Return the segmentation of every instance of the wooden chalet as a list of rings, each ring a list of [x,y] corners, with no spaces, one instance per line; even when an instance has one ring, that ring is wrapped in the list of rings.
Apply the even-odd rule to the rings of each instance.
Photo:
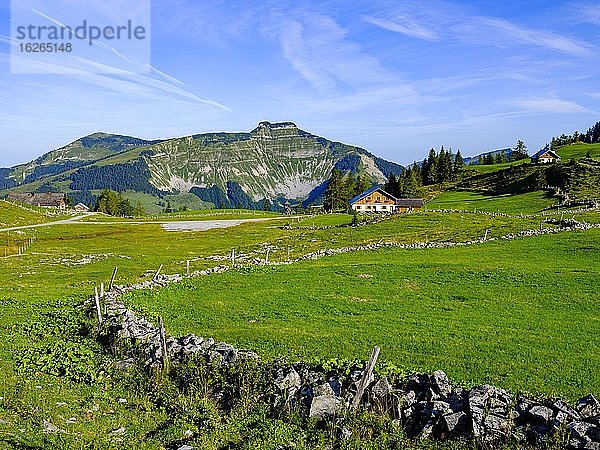
[[[551,150],[542,149],[531,157],[531,162],[536,163],[545,164],[554,163],[561,160],[561,157],[555,152]]]
[[[12,193],[7,196],[7,200],[13,202],[17,202],[45,208],[67,209],[67,205],[66,201],[65,194],[59,193]]]
[[[354,211],[365,213],[378,213],[405,212],[422,209],[424,203],[422,199],[399,199],[388,193],[378,186],[373,187],[350,200],[349,204]]]

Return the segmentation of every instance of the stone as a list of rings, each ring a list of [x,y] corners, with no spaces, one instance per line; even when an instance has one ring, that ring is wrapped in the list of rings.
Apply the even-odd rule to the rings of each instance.
[[[341,402],[340,398],[331,395],[314,396],[310,408],[309,417],[314,418],[323,418],[335,415],[339,409]]]
[[[451,407],[449,403],[443,401],[437,400],[433,402],[432,407],[432,413],[436,416],[441,416],[445,414],[448,414],[453,412]]]
[[[470,433],[469,428],[469,422],[467,414],[463,411],[459,411],[442,416],[442,420],[445,427],[448,432],[453,435],[466,435]]]
[[[330,377],[328,382],[331,388],[336,396],[341,396],[342,386],[342,384],[339,377],[337,376],[334,376]]]
[[[493,442],[503,440],[507,437],[510,424],[508,419],[509,407],[512,397],[504,390],[488,385],[474,387],[470,392],[469,397],[469,409],[471,416],[473,432],[473,436],[477,439],[489,442]]]
[[[351,371],[350,370],[349,377],[351,381],[356,383],[357,382],[361,379],[363,374],[363,370],[356,369]]]
[[[445,372],[439,370],[434,372],[430,379],[434,392],[438,395],[443,397],[447,397],[452,391],[452,387],[448,378]]]
[[[66,431],[48,421],[44,420],[43,423],[43,429],[44,433],[49,434],[63,433]]]
[[[423,427],[423,428],[419,434],[418,437],[419,440],[424,440],[428,439],[432,436],[433,432],[433,423],[429,422]]]
[[[392,393],[392,387],[387,378],[385,376],[375,383],[371,389],[371,393],[373,397],[379,400],[383,400]]]
[[[587,435],[588,430],[593,429],[593,425],[588,423],[579,421],[574,421],[569,426],[570,430],[570,434],[569,445],[575,448],[579,449],[583,449],[591,440]]]
[[[415,392],[413,391],[409,391],[407,392],[403,392],[398,394],[399,400],[399,408],[404,409],[412,406],[416,404],[417,400],[417,396]]]
[[[131,368],[134,367],[136,362],[134,358],[129,358],[116,362],[114,367],[118,370],[126,370]]]
[[[575,420],[577,420],[581,419],[580,413],[563,401],[559,399],[553,402],[551,406],[555,409],[566,414],[569,417]]]
[[[292,388],[296,389],[300,388],[301,384],[301,379],[298,373],[292,368],[287,369],[280,369],[277,373],[276,378],[274,382],[277,387],[282,391]]]
[[[529,411],[529,413],[532,417],[534,421],[538,423],[547,424],[551,422],[554,416],[553,410],[545,406],[537,405],[532,407]]]
[[[581,417],[585,419],[600,416],[600,402],[591,394],[578,400],[575,409],[580,413]]]
[[[177,448],[177,450],[195,450],[195,447],[185,444]]]
[[[313,387],[313,395],[316,396],[334,396],[335,392],[334,391],[329,383],[324,383]]]

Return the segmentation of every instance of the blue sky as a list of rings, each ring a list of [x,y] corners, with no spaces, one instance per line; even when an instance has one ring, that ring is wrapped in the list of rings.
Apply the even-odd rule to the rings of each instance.
[[[585,129],[600,119],[600,3],[587,1],[482,1],[474,2],[418,1],[227,1],[177,0],[152,2],[151,53],[152,72],[140,73],[122,68],[111,73],[89,73],[85,70],[61,74],[12,74],[10,68],[10,3],[0,0],[0,167],[24,162],[94,131],[103,131],[147,138],[164,138],[211,131],[248,131],[260,121],[293,121],[304,129],[328,138],[361,146],[382,157],[403,163],[423,158],[430,147],[460,148],[464,156],[511,145],[523,138],[531,153],[555,135]],[[101,3],[107,9],[120,0],[106,0]],[[77,7],[75,0],[60,0]]]

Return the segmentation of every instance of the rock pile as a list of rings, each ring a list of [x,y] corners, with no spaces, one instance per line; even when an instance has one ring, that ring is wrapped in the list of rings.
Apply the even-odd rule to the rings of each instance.
[[[193,355],[201,355],[211,362],[218,361],[224,365],[228,365],[236,361],[240,358],[258,358],[253,352],[237,349],[230,345],[222,342],[217,342],[211,338],[206,339],[192,334],[178,338],[165,335],[163,344],[161,329],[124,306],[119,297],[124,292],[136,289],[152,288],[166,285],[180,280],[182,276],[175,276],[163,275],[154,280],[141,283],[135,285],[121,286],[105,294],[106,313],[104,317],[101,333],[101,338],[112,345],[124,340],[130,344],[130,357],[117,363],[117,367],[124,369],[139,363],[148,368],[158,368],[164,366],[167,362],[177,364],[182,362],[187,358]]]
[[[538,401],[521,396],[514,396],[501,389],[488,385],[477,386],[469,389],[453,386],[444,371],[437,371],[432,374],[414,374],[402,381],[392,385],[386,377],[372,380],[360,401],[362,406],[390,415],[400,422],[410,436],[421,439],[455,439],[476,442],[485,448],[492,448],[497,445],[508,442],[542,446],[565,437],[565,446],[575,449],[600,449],[600,403],[591,395],[580,399],[574,408],[560,400]],[[331,373],[325,376],[301,362],[290,367],[279,369],[275,375],[274,383],[280,391],[274,402],[280,405],[297,405],[306,410],[310,417],[323,418],[341,415],[344,409],[349,408],[356,393],[356,385],[363,375],[362,369],[352,370],[347,378]]]

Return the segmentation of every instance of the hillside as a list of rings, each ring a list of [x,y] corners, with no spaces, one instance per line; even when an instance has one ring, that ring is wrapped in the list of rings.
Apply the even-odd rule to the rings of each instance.
[[[52,191],[69,193],[76,201],[90,202],[102,188],[148,194],[152,200],[146,198],[147,204],[171,201],[177,206],[178,196],[190,192],[201,200],[214,206],[260,208],[266,198],[283,203],[286,199],[309,202],[318,201],[324,190],[324,185],[333,168],[355,172],[365,172],[375,182],[382,182],[391,173],[400,174],[402,166],[377,157],[362,148],[331,141],[304,131],[291,122],[274,123],[261,122],[253,131],[238,133],[207,133],[161,141],[150,141],[120,136],[97,134],[77,141],[25,165],[4,171],[4,187],[19,191]]]
[[[28,163],[8,169],[0,169],[0,187],[10,187],[20,184],[27,184],[45,177],[62,173],[71,169],[105,158],[132,148],[154,144],[160,141],[149,141],[133,137],[100,133],[95,133],[79,139],[65,146],[47,153]]]
[[[600,197],[600,161],[594,158],[600,158],[600,144],[576,144],[560,148],[557,152],[563,160],[555,164],[543,165],[531,164],[528,160],[511,163],[486,166],[486,171],[473,170],[457,184],[456,188],[490,195],[517,194],[522,194],[539,190],[547,190],[560,193],[564,200],[579,202],[597,201]],[[586,158],[588,150],[591,158]]]

